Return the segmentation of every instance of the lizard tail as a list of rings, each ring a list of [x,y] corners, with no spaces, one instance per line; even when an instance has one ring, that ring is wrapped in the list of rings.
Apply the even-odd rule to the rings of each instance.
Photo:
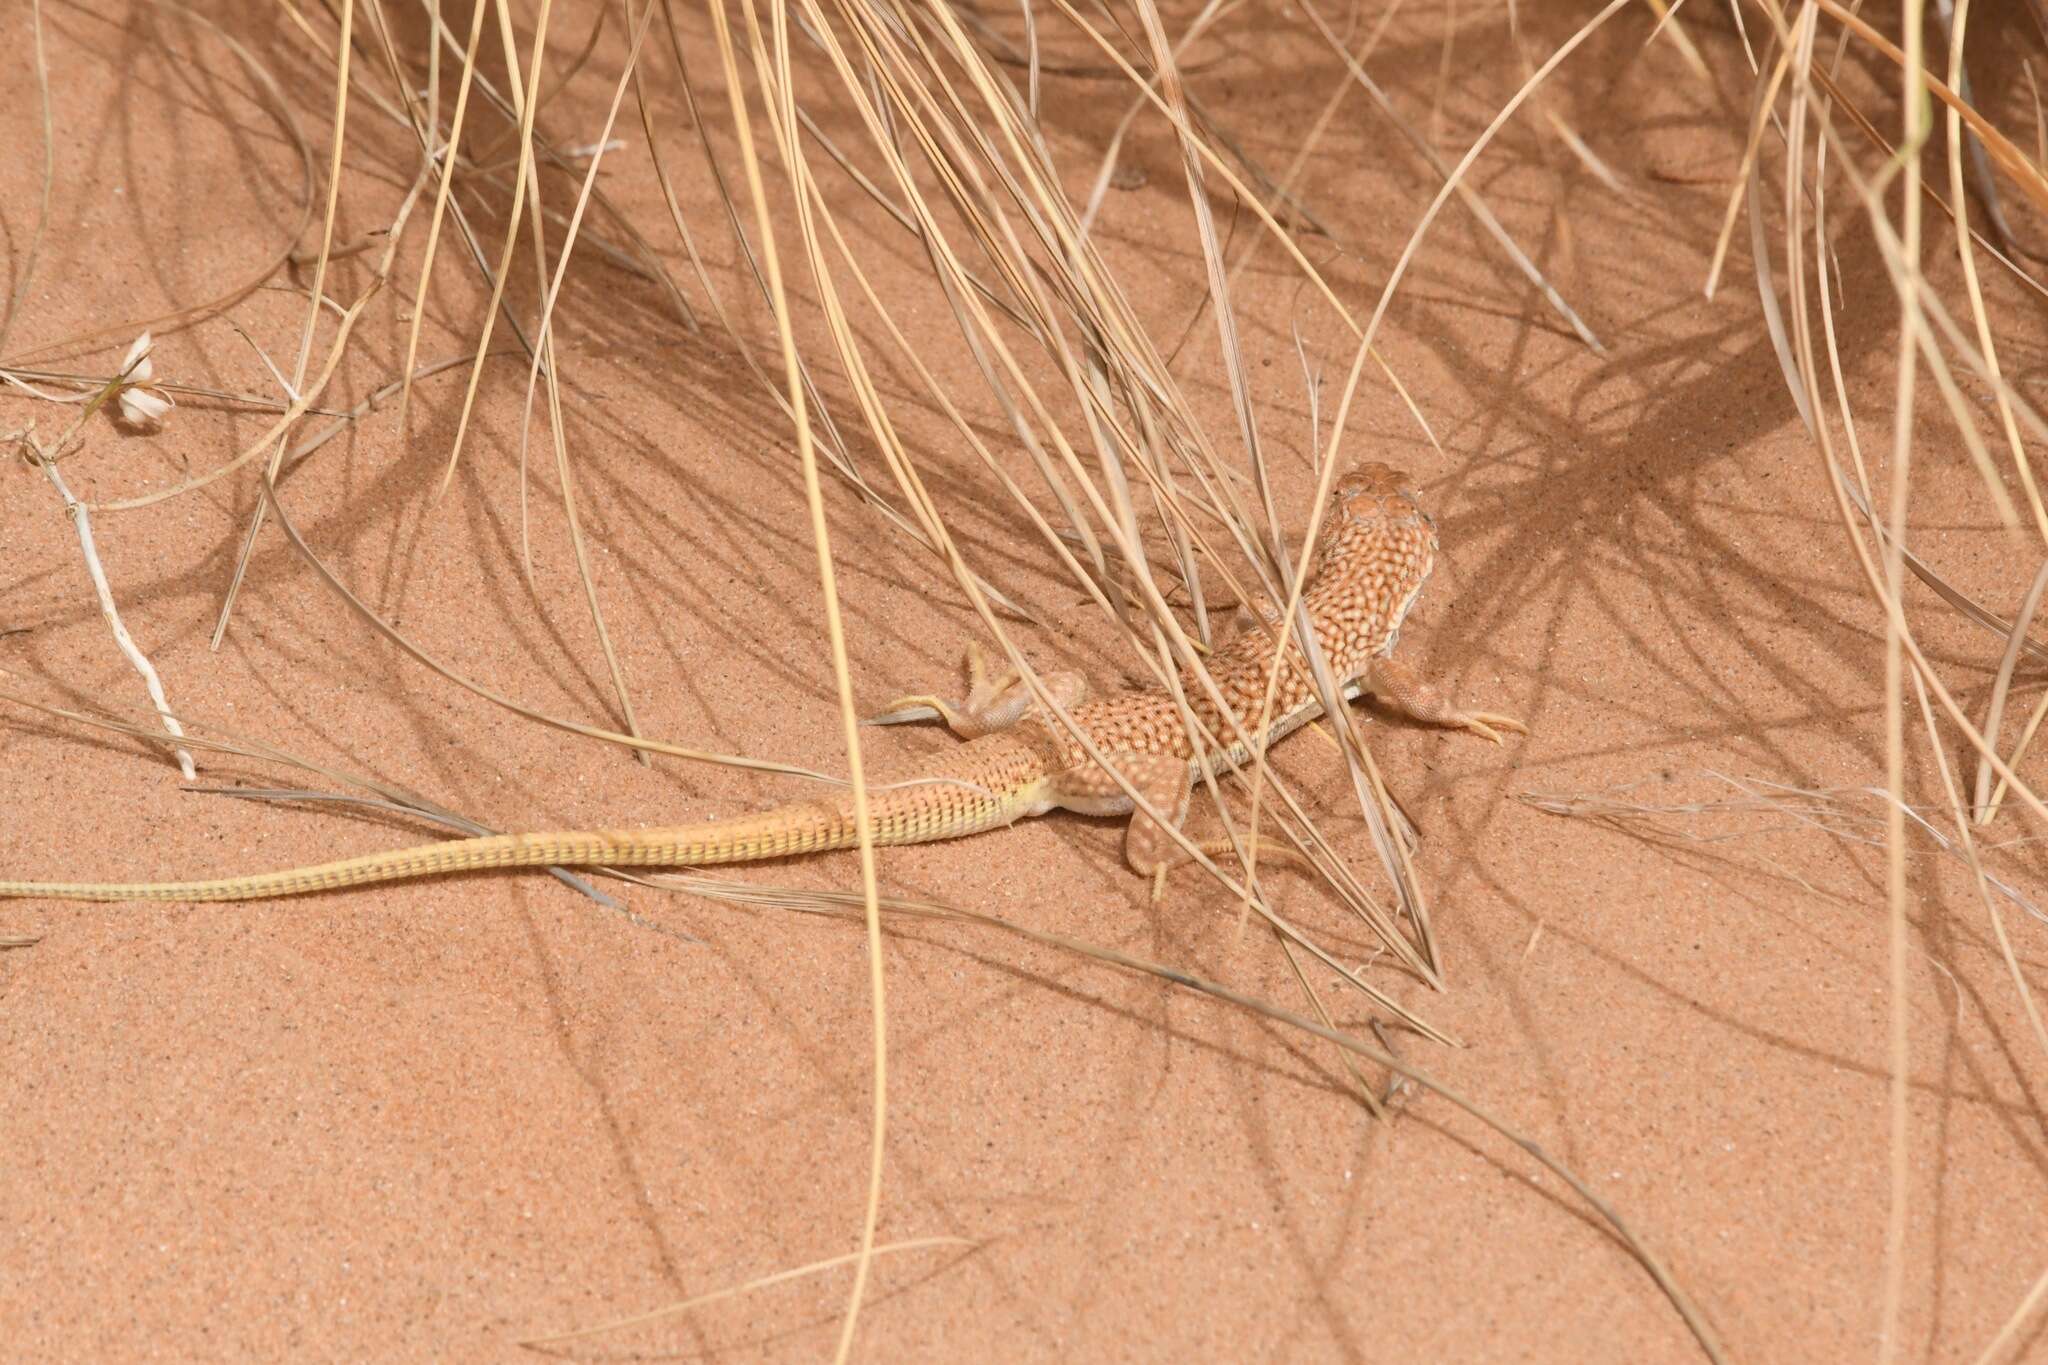
[[[109,901],[215,902],[273,898],[389,881],[471,871],[552,866],[704,866],[744,862],[856,847],[858,839],[850,794],[822,800],[796,802],[756,814],[680,826],[499,835],[438,842],[266,873],[185,882],[91,883],[0,881],[0,897]],[[908,844],[956,837],[1006,825],[1023,813],[1013,792],[1007,801],[993,791],[959,792],[941,808],[929,800],[905,799],[922,788],[913,786],[874,793],[870,813],[876,845]]]

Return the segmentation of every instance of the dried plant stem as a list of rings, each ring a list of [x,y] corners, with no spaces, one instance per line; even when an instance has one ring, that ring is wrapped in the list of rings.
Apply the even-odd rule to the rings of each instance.
[[[170,707],[159,676],[150,660],[135,643],[122,620],[98,554],[87,507],[71,493],[52,457],[35,460],[57,491],[78,534],[82,556],[94,586],[100,609],[118,646],[140,675],[166,732],[181,739],[185,733]],[[190,754],[182,745],[175,750],[182,777],[187,782],[195,781],[196,771]]]
[[[494,324],[508,284],[509,269],[518,238],[520,220],[529,186],[538,183],[529,173],[533,152],[533,123],[537,106],[536,98],[544,61],[552,0],[542,0],[533,23],[532,54],[523,98],[516,102],[519,120],[520,159],[514,178],[513,198],[507,214],[506,231],[497,266],[490,274],[492,291],[483,322],[476,362],[466,391],[449,455],[435,496],[446,493],[458,466],[480,381],[484,353],[488,350]],[[517,74],[508,43],[508,71]]]
[[[428,169],[436,174],[438,182],[418,279],[412,303],[405,362],[401,369],[404,384],[399,411],[399,425],[404,426],[409,408],[411,378],[424,318],[426,296],[444,219],[454,182],[455,159],[458,155],[477,61],[485,5],[477,0],[472,9],[471,25],[463,60],[450,127],[445,143],[440,141],[439,121],[431,116],[426,131],[427,145],[424,153]],[[437,65],[442,43],[430,41],[430,49]],[[438,104],[438,83],[429,83],[430,97]],[[440,26],[437,1],[433,23]]]
[[[767,196],[737,55],[724,0],[708,5],[726,78],[729,100],[760,240],[761,258],[783,358],[789,408],[794,420],[851,783],[865,921],[871,1004],[873,1069],[870,1156],[864,1213],[855,1276],[835,1355],[837,1365],[849,1358],[873,1260],[884,1169],[887,1122],[887,1046],[885,974],[873,829],[863,768],[859,719],[854,700],[829,533],[805,391]],[[788,68],[787,6],[775,6],[776,39],[773,70],[752,0],[741,0],[757,76],[770,114],[772,130],[789,139],[795,138],[791,73]],[[799,185],[799,214],[805,201]]]
[[[6,355],[6,342],[21,305],[28,292],[36,263],[49,221],[55,176],[55,141],[48,65],[45,50],[41,0],[32,0],[30,10],[34,66],[39,97],[43,165],[37,217],[29,242],[16,267],[15,287],[0,311],[0,356]]]
[[[1490,1108],[1401,1056],[1304,1015],[1176,966],[967,908],[937,902],[888,899],[890,913],[911,918],[980,925],[1029,941],[1144,975],[1217,1000],[1320,1039],[1435,1094],[1489,1128],[1558,1177],[1597,1213],[1665,1295],[1709,1360],[1721,1365],[1728,1359],[1712,1327],[1664,1263],[1616,1209],[1571,1168]],[[852,898],[841,892],[782,892],[754,885],[693,876],[665,876],[653,880],[700,896],[746,904],[769,904],[803,913],[845,917]]]
[[[1952,105],[1947,107],[1944,119],[1950,169],[1951,213],[1957,225],[1956,245],[1976,329],[1978,343],[2012,461],[2033,512],[2036,530],[2048,542],[2048,517],[2020,433],[2000,367],[1989,315],[1984,303],[1969,228],[1967,198],[1964,189],[1964,146],[1960,112]],[[1950,34],[1949,84],[1964,90],[1963,43],[1969,16],[1969,0],[1956,0],[1953,14],[1947,17]],[[2011,236],[2004,228],[1980,140],[1973,138],[1968,142],[1969,163],[1981,173],[1980,187],[1991,219],[2008,248]],[[1988,770],[1980,776],[1980,791],[1988,781]]]
[[[856,1260],[862,1254],[854,1251],[759,1277],[741,1284],[707,1292],[665,1307],[567,1332],[523,1340],[517,1344],[528,1348],[558,1344],[643,1325],[678,1315],[709,1304],[840,1267]],[[971,1247],[977,1244],[968,1239],[948,1236],[934,1236],[900,1241],[873,1247],[874,1256],[945,1246]]]
[[[1890,795],[1887,817],[1889,1124],[1890,1196],[1888,1200],[1879,1365],[1889,1365],[1896,1357],[1903,1302],[1910,1174],[1908,951],[1904,754],[1905,663],[1903,616],[1888,613],[1885,652],[1885,723],[1887,788]],[[1904,13],[1902,172],[1901,268],[1909,281],[1918,284],[1921,240],[1921,151],[1931,133],[1925,81],[1923,16],[1920,0],[1905,0]],[[1914,404],[1921,323],[1918,289],[1901,289],[1890,514],[1891,539],[1884,556],[1885,584],[1893,601],[1903,600],[1905,571],[1898,547],[1903,543],[1909,503]]]
[[[1994,682],[1981,729],[1987,740],[1995,744],[2001,729],[2009,688],[2030,628],[2048,585],[2048,562],[2044,562],[2021,604]],[[1988,763],[1980,759],[1977,768],[1975,791],[1976,822],[1981,825],[1989,823],[1996,810],[1992,771]],[[2016,766],[2020,761],[2026,735],[2014,747],[2010,763]]]
[[[321,234],[321,246],[315,262],[297,361],[284,397],[296,403],[302,400],[320,314],[325,303],[325,281],[334,240],[346,140],[352,27],[355,5],[343,6],[336,49],[337,59],[328,193]],[[210,645],[218,651],[227,633],[246,569],[263,525],[266,505],[259,501],[250,520],[243,546],[222,601]],[[275,479],[289,445],[289,426],[281,426],[270,459],[267,478]]]
[[[1978,1358],[1976,1365],[1994,1365],[2003,1358],[2018,1338],[2022,1328],[2048,1295],[2048,1269],[2044,1269],[2008,1320]]]

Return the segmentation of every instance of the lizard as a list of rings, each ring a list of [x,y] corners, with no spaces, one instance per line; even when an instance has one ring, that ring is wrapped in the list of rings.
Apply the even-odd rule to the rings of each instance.
[[[944,762],[869,788],[872,840],[877,847],[937,841],[991,831],[1057,809],[1097,816],[1130,815],[1123,851],[1132,870],[1155,881],[1186,852],[1052,716],[1014,673],[991,677],[978,650],[969,648],[969,695],[958,704],[930,694],[898,698],[876,722],[940,719],[965,742]],[[0,881],[0,897],[117,901],[224,901],[269,898],[456,872],[551,866],[712,866],[855,848],[859,839],[851,794],[792,801],[754,814],[674,826],[507,834],[448,840],[279,871],[179,882],[99,883]],[[1440,541],[1407,473],[1366,460],[1333,481],[1328,529],[1303,595],[1321,652],[1347,697],[1366,691],[1413,719],[1503,742],[1500,730],[1529,733],[1514,717],[1460,709],[1410,665],[1392,656],[1401,627],[1436,564]],[[1078,673],[1047,674],[1042,684],[1138,792],[1177,827],[1185,817],[1200,764],[1174,699],[1161,689],[1132,689],[1090,702]],[[1220,694],[1249,726],[1263,710],[1274,651],[1264,631],[1249,628],[1216,649],[1206,664]],[[1290,638],[1266,731],[1249,737],[1270,744],[1323,713],[1301,646]],[[1190,709],[1212,735],[1234,734],[1205,692],[1190,682],[1184,690]],[[1242,737],[1207,758],[1212,771],[1247,757]]]

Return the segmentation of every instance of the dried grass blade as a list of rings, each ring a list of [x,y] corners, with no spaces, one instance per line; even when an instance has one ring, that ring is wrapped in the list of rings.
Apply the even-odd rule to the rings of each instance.
[[[841,1365],[849,1358],[873,1259],[883,1180],[887,1122],[887,1071],[886,990],[873,828],[863,769],[859,720],[855,706],[829,533],[792,321],[783,283],[773,226],[741,73],[723,0],[710,0],[710,11],[761,248],[761,257],[783,359],[789,407],[793,415],[852,789],[864,911],[873,1038],[873,1067],[870,1158],[859,1251],[835,1359]],[[796,154],[791,73],[788,68],[787,7],[775,7],[776,41],[773,56],[767,51],[752,0],[741,0],[757,79],[785,160],[794,174],[800,163]],[[798,212],[802,216],[807,201],[798,185]]]
[[[524,1339],[517,1344],[529,1348],[550,1346],[643,1325],[685,1313],[712,1303],[849,1264],[859,1258],[862,1253],[856,1252],[815,1261],[805,1265],[758,1277],[742,1284],[704,1293],[661,1308],[567,1332]],[[935,1236],[892,1242],[874,1247],[872,1253],[875,1257],[940,1246],[978,1246],[973,1240],[952,1236]]]
[[[1186,970],[1064,935],[1024,925],[982,912],[944,904],[890,899],[888,907],[895,915],[975,924],[1140,974],[1149,975],[1324,1040],[1435,1093],[1510,1142],[1561,1179],[1597,1213],[1663,1292],[1711,1362],[1722,1363],[1728,1359],[1714,1331],[1664,1264],[1611,1204],[1543,1147],[1472,1098],[1397,1055],[1320,1022]],[[762,896],[760,888],[701,879],[672,879],[685,890],[715,898],[774,904],[801,912],[840,916],[850,909],[850,897],[816,892],[774,897]]]
[[[2031,625],[2048,585],[2048,562],[2043,562],[2023,600],[1994,680],[1981,733],[1995,743],[2000,731],[2009,688]],[[1980,759],[1976,770],[1975,787],[1976,822],[1980,825],[1987,823],[1993,814],[1991,803],[1992,772],[1988,764]],[[2012,761],[2016,766],[2020,755],[2016,746]]]
[[[321,233],[321,242],[308,293],[308,304],[292,379],[285,396],[295,401],[302,391],[313,349],[317,325],[325,300],[325,278],[333,245],[345,150],[355,4],[343,6],[336,43],[335,98],[330,133],[331,145],[328,192]],[[211,648],[218,650],[225,636],[244,576],[264,520],[264,505],[259,501],[251,519],[212,633]],[[286,452],[286,429],[280,429],[272,452],[267,477],[275,478]],[[412,201],[409,196],[400,214],[401,222]]]

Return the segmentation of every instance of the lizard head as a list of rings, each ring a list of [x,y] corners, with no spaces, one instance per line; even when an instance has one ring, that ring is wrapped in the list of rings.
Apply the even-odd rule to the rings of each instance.
[[[1355,464],[1335,480],[1332,493],[1334,519],[1338,526],[1350,525],[1383,527],[1389,524],[1419,521],[1429,525],[1428,517],[1422,512],[1414,481],[1409,473],[1377,460],[1364,460]]]
[[[1332,516],[1323,547],[1322,570],[1354,567],[1366,573],[1390,572],[1404,580],[1412,578],[1417,587],[1427,575],[1437,547],[1434,523],[1422,509],[1410,474],[1378,460],[1366,460],[1353,465],[1334,482]]]
[[[1382,497],[1412,492],[1414,485],[1409,473],[1377,460],[1366,460],[1358,463],[1339,477],[1333,487],[1333,494],[1341,503],[1362,495]]]

